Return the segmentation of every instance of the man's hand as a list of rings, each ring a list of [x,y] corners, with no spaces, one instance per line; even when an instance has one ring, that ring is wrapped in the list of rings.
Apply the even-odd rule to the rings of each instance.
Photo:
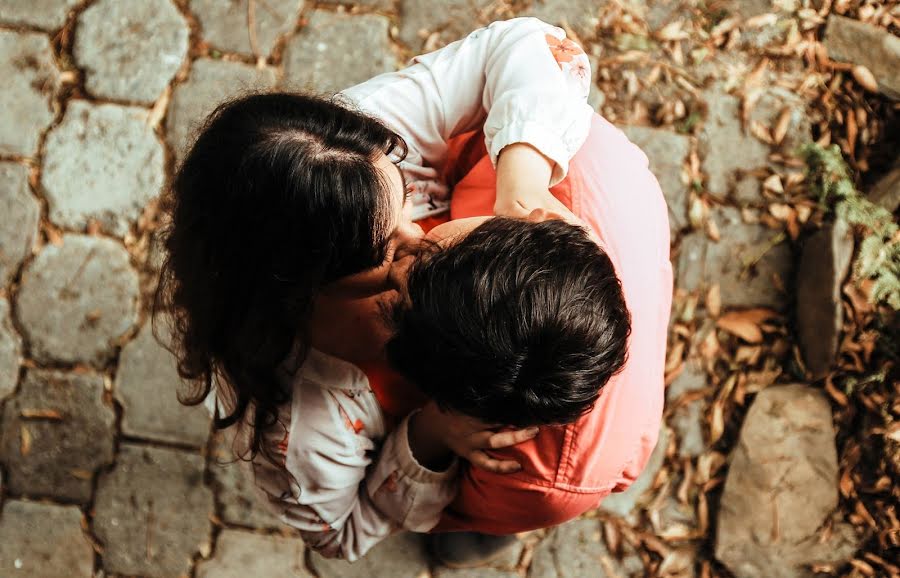
[[[419,413],[413,416],[410,424],[409,439],[414,455],[418,461],[427,467],[431,464],[440,464],[447,461],[451,452],[467,460],[475,466],[490,472],[499,473],[512,473],[521,469],[521,465],[515,461],[490,458],[484,450],[502,448],[518,444],[533,438],[540,431],[537,427],[501,432],[493,431],[499,426],[484,423],[474,418],[453,412],[441,410],[434,402],[428,402]]]

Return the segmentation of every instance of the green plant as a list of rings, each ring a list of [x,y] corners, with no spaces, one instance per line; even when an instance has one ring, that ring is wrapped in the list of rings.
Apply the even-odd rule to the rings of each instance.
[[[811,189],[818,194],[820,203],[833,210],[836,216],[850,224],[861,228],[865,231],[854,264],[854,274],[857,280],[869,279],[873,281],[870,296],[873,303],[884,303],[896,310],[900,310],[900,229],[888,211],[870,201],[855,188],[850,172],[837,145],[832,145],[826,148],[814,143],[803,145],[800,151],[806,162]]]

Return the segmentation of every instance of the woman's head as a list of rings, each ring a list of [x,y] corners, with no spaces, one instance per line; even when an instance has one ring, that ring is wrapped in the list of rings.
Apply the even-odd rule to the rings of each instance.
[[[273,376],[277,366],[287,355],[297,334],[301,340],[316,294],[333,286],[344,291],[377,292],[386,281],[394,244],[410,230],[404,211],[404,187],[397,167],[390,161],[406,155],[403,139],[377,121],[332,100],[300,94],[275,93],[251,95],[220,105],[206,120],[176,175],[166,203],[170,221],[164,233],[166,258],[157,295],[156,313],[172,314],[176,331],[176,347],[183,376],[205,384],[191,402],[208,392],[214,374],[232,387],[234,413],[218,425],[224,426],[240,418],[251,401],[256,406],[257,421],[272,422],[274,405],[285,399]]]

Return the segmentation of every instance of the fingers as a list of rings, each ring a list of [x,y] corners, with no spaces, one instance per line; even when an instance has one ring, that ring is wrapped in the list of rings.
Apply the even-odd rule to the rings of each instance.
[[[539,427],[531,427],[529,428],[505,432],[493,433],[487,440],[489,448],[496,449],[515,445],[529,440],[535,437],[539,431]]]
[[[521,470],[521,466],[518,462],[511,460],[499,460],[491,458],[485,453],[479,450],[470,453],[467,458],[472,465],[489,472],[503,474],[513,473]]]

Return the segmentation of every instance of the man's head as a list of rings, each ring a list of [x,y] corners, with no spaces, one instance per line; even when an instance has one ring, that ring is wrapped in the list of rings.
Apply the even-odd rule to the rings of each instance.
[[[591,408],[603,385],[624,366],[631,320],[611,260],[581,228],[561,220],[526,220],[495,218],[483,221],[467,234],[458,234],[446,243],[436,243],[409,268],[404,295],[394,310],[395,333],[387,345],[388,358],[392,366],[443,407],[493,423],[523,426],[572,422]]]

